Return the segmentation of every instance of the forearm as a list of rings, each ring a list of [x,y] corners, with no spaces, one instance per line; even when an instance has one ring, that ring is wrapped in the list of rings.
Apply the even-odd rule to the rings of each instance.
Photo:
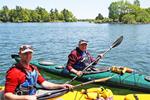
[[[77,74],[78,71],[73,68],[69,71],[75,74]]]
[[[49,89],[57,89],[62,88],[64,87],[60,84],[56,84],[46,81],[45,81],[41,84],[44,88]]]

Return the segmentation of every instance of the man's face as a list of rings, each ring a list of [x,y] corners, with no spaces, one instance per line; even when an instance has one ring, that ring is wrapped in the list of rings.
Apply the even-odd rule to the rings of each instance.
[[[21,61],[28,64],[28,62],[29,64],[32,58],[32,52],[27,52],[25,53],[20,53]]]
[[[79,49],[82,51],[86,51],[87,49],[87,45],[88,44],[84,43],[79,45]]]

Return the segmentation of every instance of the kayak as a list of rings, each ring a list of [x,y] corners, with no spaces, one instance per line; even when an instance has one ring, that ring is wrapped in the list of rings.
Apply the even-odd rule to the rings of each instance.
[[[112,91],[109,89],[105,89],[102,87],[98,88],[90,88],[85,90],[85,89],[80,90],[82,91],[71,91],[64,94],[62,92],[62,95],[58,94],[60,95],[55,95],[54,97],[50,98],[47,96],[47,99],[50,100],[71,100],[69,99],[76,100],[149,100],[150,96],[150,94],[136,94],[120,95],[113,95]],[[49,91],[42,90],[38,90],[38,94],[46,93]],[[4,88],[2,85],[0,88],[0,95],[1,97],[4,89]],[[45,100],[45,98],[42,98],[37,100],[43,100],[41,99]],[[52,91],[51,92],[52,94]]]
[[[82,81],[89,81],[102,78],[109,77],[111,76],[112,78],[104,82],[97,83],[100,84],[105,85],[113,87],[117,87],[126,88],[138,91],[146,92],[150,93],[150,80],[149,76],[146,76],[146,75],[133,72],[131,71],[123,73],[125,74],[120,75],[121,71],[120,73],[118,70],[119,74],[114,71],[110,70],[115,68],[117,67],[112,66],[108,67],[101,67],[100,70],[96,71],[92,71],[86,74],[81,77],[78,77],[77,80]],[[39,61],[33,60],[35,61],[31,61],[30,63],[36,66],[40,69],[42,69],[52,74],[58,75],[60,76],[72,78],[76,76],[75,74],[69,73],[64,73],[64,67],[60,67],[60,65],[58,64],[54,64],[50,62],[46,61]],[[15,56],[11,58],[14,58],[18,63],[19,59],[17,56]]]

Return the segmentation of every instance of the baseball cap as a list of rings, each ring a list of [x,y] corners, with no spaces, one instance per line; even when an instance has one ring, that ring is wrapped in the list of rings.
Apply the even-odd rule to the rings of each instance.
[[[84,44],[88,44],[88,41],[84,40],[80,40],[79,43],[79,45]]]
[[[33,53],[33,49],[31,45],[21,45],[19,51],[20,53],[24,53],[31,52]]]

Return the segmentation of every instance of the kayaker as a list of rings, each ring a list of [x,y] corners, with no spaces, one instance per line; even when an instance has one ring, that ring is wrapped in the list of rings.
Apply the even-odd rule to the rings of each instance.
[[[79,76],[83,74],[82,70],[92,62],[95,61],[95,57],[94,59],[89,52],[87,50],[88,45],[88,41],[84,40],[80,40],[78,44],[78,48],[77,46],[76,49],[72,50],[68,57],[68,60],[66,68],[68,71],[74,73]],[[103,56],[103,54],[100,54],[97,56],[102,58]],[[98,61],[97,61],[92,65],[96,65]]]
[[[32,58],[33,48],[29,45],[22,45],[19,50],[19,54],[20,58],[21,58],[19,63],[15,64],[8,70],[6,74],[6,78],[4,94],[4,98],[7,100],[37,100],[36,95],[36,85],[37,83],[43,87],[43,88],[50,89],[70,88],[74,87],[73,86],[69,84],[55,84],[47,81],[42,77],[37,68],[37,67],[31,64],[30,63],[30,62]]]

